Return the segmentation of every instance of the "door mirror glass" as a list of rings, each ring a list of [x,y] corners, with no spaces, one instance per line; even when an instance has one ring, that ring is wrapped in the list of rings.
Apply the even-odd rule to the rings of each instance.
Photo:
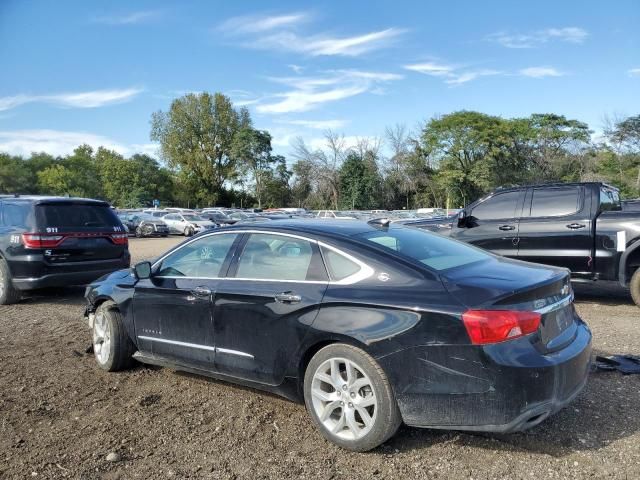
[[[135,274],[138,279],[146,279],[150,278],[151,274],[151,263],[146,261],[138,263],[134,266],[134,270]]]
[[[466,216],[466,212],[463,208],[458,214],[457,219],[457,223],[458,227],[464,227],[466,223],[467,215]]]

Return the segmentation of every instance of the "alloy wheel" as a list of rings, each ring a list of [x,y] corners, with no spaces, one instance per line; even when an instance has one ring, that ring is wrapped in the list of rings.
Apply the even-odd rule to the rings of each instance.
[[[93,330],[93,343],[94,353],[97,361],[102,365],[106,364],[109,360],[110,353],[111,335],[109,323],[103,312],[99,312],[95,315]]]
[[[371,380],[357,364],[350,360],[343,358],[331,358],[320,365],[314,374],[311,387],[312,405],[317,416],[321,423],[331,434],[346,440],[357,440],[366,435],[373,427],[377,418],[378,404]]]
[[[0,296],[1,298],[4,294],[5,287],[4,284],[5,282],[4,273],[1,267],[0,269]]]

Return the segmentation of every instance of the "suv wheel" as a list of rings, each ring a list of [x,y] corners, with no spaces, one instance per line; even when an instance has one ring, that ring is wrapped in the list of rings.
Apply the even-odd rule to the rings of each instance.
[[[193,228],[191,227],[185,227],[184,232],[184,236],[187,237],[193,236],[194,232]]]
[[[135,347],[128,335],[122,321],[122,317],[115,303],[111,302],[105,302],[98,307],[95,314],[92,333],[92,340],[94,353],[96,361],[101,368],[108,371],[116,371],[128,368],[132,365],[133,361],[132,356],[135,351]]]
[[[21,293],[13,285],[10,272],[6,261],[0,257],[0,305],[6,305],[16,303],[21,299]]]
[[[636,270],[631,279],[630,286],[630,290],[632,298],[636,305],[640,307],[640,267],[636,269]]]
[[[393,436],[401,424],[401,418],[393,392],[385,373],[372,357],[362,350],[348,344],[332,344],[320,350],[311,360],[305,372],[304,385],[304,396],[307,409],[314,423],[325,438],[344,448],[355,451],[365,451],[375,448]]]

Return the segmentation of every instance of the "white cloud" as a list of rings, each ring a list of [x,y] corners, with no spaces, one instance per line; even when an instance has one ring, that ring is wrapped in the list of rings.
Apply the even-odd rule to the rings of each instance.
[[[468,69],[462,66],[443,64],[431,62],[412,64],[403,66],[405,69],[431,76],[442,78],[446,84],[454,86],[463,84],[471,81],[483,76],[490,76],[503,74],[500,71],[488,69]]]
[[[307,13],[302,12],[271,16],[259,15],[251,15],[235,17],[229,19],[219,25],[218,29],[231,34],[246,33],[254,33],[267,31],[279,28],[295,26],[310,20],[311,16]]]
[[[29,130],[0,131],[0,152],[5,152],[15,155],[27,156],[34,152],[45,152],[55,156],[70,154],[78,145],[87,144],[96,149],[101,146],[127,156],[137,153],[143,153],[151,156],[158,157],[158,144],[140,144],[124,145],[104,136],[86,132],[63,131],[46,129]]]
[[[578,27],[565,27],[561,28],[551,28],[525,33],[498,32],[488,36],[489,40],[497,43],[507,48],[513,48],[517,49],[528,48],[534,48],[554,40],[557,40],[569,43],[580,44],[584,42],[589,35],[587,31]]]
[[[336,119],[334,120],[295,120],[283,121],[281,122],[289,125],[300,126],[305,128],[321,130],[331,130],[338,129],[343,127],[348,123],[344,120]]]
[[[633,77],[640,77],[640,68],[633,68],[628,71],[628,74]]]
[[[94,108],[114,104],[128,102],[144,90],[136,87],[128,89],[122,89],[100,90],[84,92],[52,94],[46,95],[37,95],[19,94],[14,96],[0,97],[0,111],[8,110],[29,103],[43,103],[52,104],[60,107],[77,108]]]
[[[519,74],[523,76],[535,78],[553,77],[557,77],[564,76],[565,74],[552,67],[547,67],[544,66],[540,67],[531,67],[519,70]]]
[[[295,64],[292,64],[288,65],[288,67],[295,72],[293,73],[300,74],[304,69],[304,67]]]
[[[252,41],[244,46],[257,49],[295,52],[315,56],[358,56],[368,52],[388,47],[405,31],[401,29],[390,28],[355,36],[339,37],[324,35],[302,36],[292,32],[281,32],[266,36]]]
[[[379,72],[371,72],[351,70],[328,71],[325,76],[313,77],[294,77],[272,78],[273,81],[289,86],[293,89],[273,96],[280,100],[259,104],[255,109],[260,113],[266,113],[273,114],[308,111],[324,103],[337,101],[371,91],[377,84],[402,79],[401,75]]]
[[[300,34],[295,32],[297,26],[312,19],[311,14],[299,12],[274,16],[264,16],[256,15],[236,17],[227,20],[218,26],[217,30],[233,38],[241,38],[240,45],[246,48],[277,51],[294,52],[314,56],[358,56],[367,52],[388,47],[406,30],[395,28],[389,28],[357,35],[345,36],[337,36],[324,33],[318,34]],[[298,65],[289,66],[299,73]]]
[[[140,11],[117,15],[96,16],[92,20],[96,23],[115,26],[122,25],[133,25],[148,22],[158,18],[162,15],[161,11]]]

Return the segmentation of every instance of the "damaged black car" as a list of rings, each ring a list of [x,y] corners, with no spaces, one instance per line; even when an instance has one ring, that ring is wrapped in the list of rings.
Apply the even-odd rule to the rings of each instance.
[[[591,358],[591,332],[575,311],[568,270],[503,258],[477,248],[426,231],[390,224],[386,221],[278,220],[203,232],[172,249],[153,263],[146,262],[101,278],[87,289],[86,321],[91,329],[95,356],[99,367],[113,372],[130,366],[133,360],[209,376],[265,390],[305,402],[311,420],[327,439],[349,450],[366,451],[388,440],[402,423],[417,427],[511,433],[534,426],[572,401],[586,384]]]

